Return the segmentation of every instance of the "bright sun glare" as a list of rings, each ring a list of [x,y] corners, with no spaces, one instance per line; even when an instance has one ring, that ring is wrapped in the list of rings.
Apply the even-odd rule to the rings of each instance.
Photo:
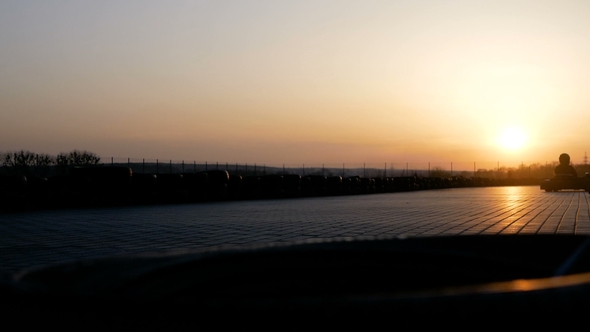
[[[507,150],[512,151],[519,150],[525,145],[526,141],[526,136],[523,131],[517,128],[506,128],[501,134],[499,138],[499,143],[501,147]]]

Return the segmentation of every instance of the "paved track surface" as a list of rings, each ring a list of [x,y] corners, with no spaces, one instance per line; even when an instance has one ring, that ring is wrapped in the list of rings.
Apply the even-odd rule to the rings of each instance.
[[[113,208],[39,211],[7,214],[0,214],[0,273],[7,274],[33,267],[62,262],[113,255],[161,252],[189,249],[201,249],[216,246],[235,246],[316,239],[370,237],[469,235],[480,234],[590,234],[589,193],[577,191],[545,193],[536,186],[519,187],[465,188],[368,195],[272,200],[244,201]]]

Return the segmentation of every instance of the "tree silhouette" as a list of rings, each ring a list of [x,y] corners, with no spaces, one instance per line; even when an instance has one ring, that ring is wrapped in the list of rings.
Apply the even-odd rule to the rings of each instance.
[[[2,166],[9,168],[13,173],[23,175],[30,175],[34,173],[38,173],[42,170],[43,173],[47,172],[49,166],[53,165],[55,163],[55,159],[51,156],[46,154],[38,154],[28,151],[20,150],[22,151],[10,152],[1,154]]]
[[[96,154],[86,151],[82,151],[74,150],[68,153],[62,153],[58,154],[56,158],[56,162],[58,166],[74,166],[91,165],[95,165],[99,163],[100,159]]]

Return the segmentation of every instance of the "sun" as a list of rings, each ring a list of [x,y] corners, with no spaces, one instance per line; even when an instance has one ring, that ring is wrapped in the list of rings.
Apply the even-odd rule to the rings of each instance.
[[[527,138],[524,132],[518,128],[512,127],[513,128],[508,128],[501,132],[499,139],[499,145],[504,149],[510,151],[514,151],[519,150],[525,146]]]

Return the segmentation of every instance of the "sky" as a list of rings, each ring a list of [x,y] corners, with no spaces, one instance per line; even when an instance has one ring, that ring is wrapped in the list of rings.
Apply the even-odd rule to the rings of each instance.
[[[573,163],[582,163],[587,146],[590,121],[590,1],[476,1],[345,1],[167,1],[131,0],[71,1],[1,0],[0,5],[0,151],[22,150],[53,154],[79,149],[91,151],[104,158],[148,158],[269,164],[389,162],[500,162],[504,165],[556,161],[562,152],[570,153]]]

